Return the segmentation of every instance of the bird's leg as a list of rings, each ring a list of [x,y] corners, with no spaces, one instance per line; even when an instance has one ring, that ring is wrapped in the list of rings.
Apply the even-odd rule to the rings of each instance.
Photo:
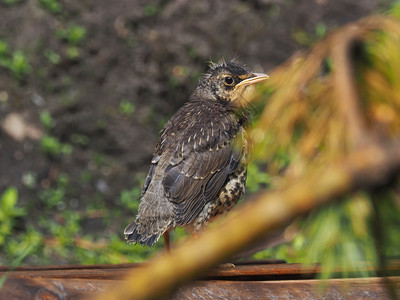
[[[169,255],[170,253],[170,240],[169,231],[166,231],[163,235],[165,246],[166,251]]]

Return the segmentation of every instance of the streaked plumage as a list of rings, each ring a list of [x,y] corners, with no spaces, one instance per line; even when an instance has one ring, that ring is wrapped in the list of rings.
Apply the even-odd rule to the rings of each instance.
[[[212,66],[210,70],[202,77],[196,89],[190,97],[188,102],[168,121],[161,132],[142,191],[142,195],[136,220],[125,228],[125,236],[128,241],[151,246],[158,240],[161,235],[178,226],[183,226],[191,232],[196,232],[206,225],[215,217],[230,209],[239,199],[245,188],[247,143],[245,129],[248,119],[247,113],[240,99],[251,84],[267,79],[266,75],[252,73],[249,69],[234,62],[229,62]]]

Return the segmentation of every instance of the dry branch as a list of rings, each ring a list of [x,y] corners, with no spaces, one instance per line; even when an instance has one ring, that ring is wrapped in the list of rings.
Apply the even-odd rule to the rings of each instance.
[[[297,181],[285,189],[259,194],[255,200],[237,209],[218,225],[206,231],[197,239],[188,241],[175,249],[170,256],[165,255],[153,260],[145,268],[133,270],[123,284],[117,286],[111,291],[101,296],[100,299],[156,299],[171,291],[180,284],[194,278],[198,278],[204,272],[234,253],[240,250],[249,243],[261,237],[270,230],[285,224],[294,218],[354,190],[367,187],[371,188],[382,185],[394,175],[399,173],[400,165],[400,140],[386,145],[374,145],[354,153],[340,162],[329,165],[322,170],[317,170]]]
[[[368,138],[369,140],[369,134],[365,118],[363,116],[361,109],[361,100],[357,88],[352,59],[352,55],[357,44],[361,43],[360,38],[367,31],[362,27],[355,26],[350,28],[342,34],[336,35],[332,40],[333,46],[331,50],[335,69],[333,73],[335,84],[335,91],[337,94],[336,98],[338,102],[340,110],[349,131],[349,135],[353,137],[352,142],[354,147],[359,147],[365,145]]]
[[[310,163],[322,164],[349,153],[358,147],[362,147],[376,140],[383,140],[388,136],[399,136],[400,105],[398,93],[400,84],[399,78],[390,79],[389,69],[395,76],[400,71],[398,66],[391,63],[398,61],[398,51],[393,50],[400,48],[400,21],[389,17],[370,17],[339,29],[316,45],[309,53],[295,56],[270,74],[270,80],[265,83],[265,87],[273,89],[272,95],[266,100],[267,104],[256,125],[250,134],[255,145],[255,157],[273,166],[276,153],[285,152],[291,155],[291,170],[297,170],[295,176],[300,175]],[[360,63],[368,66],[369,62],[362,62],[363,56],[368,55],[367,44],[375,47],[374,65],[368,70],[357,68]],[[251,100],[257,101],[266,96],[259,94]],[[358,78],[365,78],[365,83],[361,86]],[[269,170],[274,174],[280,168]],[[384,43],[383,40],[384,35],[387,39]]]

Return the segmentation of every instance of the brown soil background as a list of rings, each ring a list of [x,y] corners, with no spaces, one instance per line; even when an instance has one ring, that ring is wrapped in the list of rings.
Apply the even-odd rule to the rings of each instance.
[[[68,174],[71,188],[67,190],[65,206],[57,207],[55,211],[66,208],[84,211],[89,204],[103,201],[107,207],[116,208],[121,191],[138,185],[146,172],[159,131],[166,120],[187,100],[199,77],[207,68],[207,61],[236,58],[257,71],[267,72],[283,62],[297,51],[304,50],[318,38],[315,33],[318,24],[323,24],[329,30],[372,13],[385,12],[393,1],[375,0],[304,0],[204,1],[84,0],[80,1],[62,0],[62,13],[53,14],[43,9],[36,0],[27,0],[14,5],[0,4],[0,38],[8,42],[10,49],[21,49],[26,53],[33,70],[22,81],[16,80],[8,70],[0,67],[0,123],[12,112],[22,116],[28,127],[35,127],[42,133],[56,137],[62,142],[73,146],[72,155],[47,155],[41,149],[39,139],[28,137],[19,141],[14,139],[0,126],[0,194],[9,186],[18,187],[19,203],[30,207],[30,215],[18,225],[23,229],[26,222],[37,217],[45,207],[38,197],[39,193],[56,185],[59,174]],[[69,23],[86,27],[87,36],[79,47],[80,56],[73,60],[66,58],[67,42],[56,36],[56,31],[68,27]],[[40,120],[40,113],[48,110],[54,121],[54,127],[46,130]],[[123,115],[118,107],[123,99],[132,103],[136,109],[132,115]],[[123,227],[133,217],[125,210],[113,229],[122,231]],[[48,48],[60,55],[60,62],[52,65],[44,54]],[[24,181],[28,174],[33,175],[36,183],[28,187]],[[82,144],[73,139],[78,135],[87,137],[88,141]],[[92,224],[87,230],[97,229]]]

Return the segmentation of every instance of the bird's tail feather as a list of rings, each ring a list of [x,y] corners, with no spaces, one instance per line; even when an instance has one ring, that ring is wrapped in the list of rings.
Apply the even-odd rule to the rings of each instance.
[[[124,229],[125,239],[130,243],[137,243],[144,246],[145,245],[150,247],[155,244],[158,240],[160,238],[161,234],[160,232],[158,233],[147,235],[144,233],[139,233],[138,230],[138,225],[136,222],[132,222]]]

